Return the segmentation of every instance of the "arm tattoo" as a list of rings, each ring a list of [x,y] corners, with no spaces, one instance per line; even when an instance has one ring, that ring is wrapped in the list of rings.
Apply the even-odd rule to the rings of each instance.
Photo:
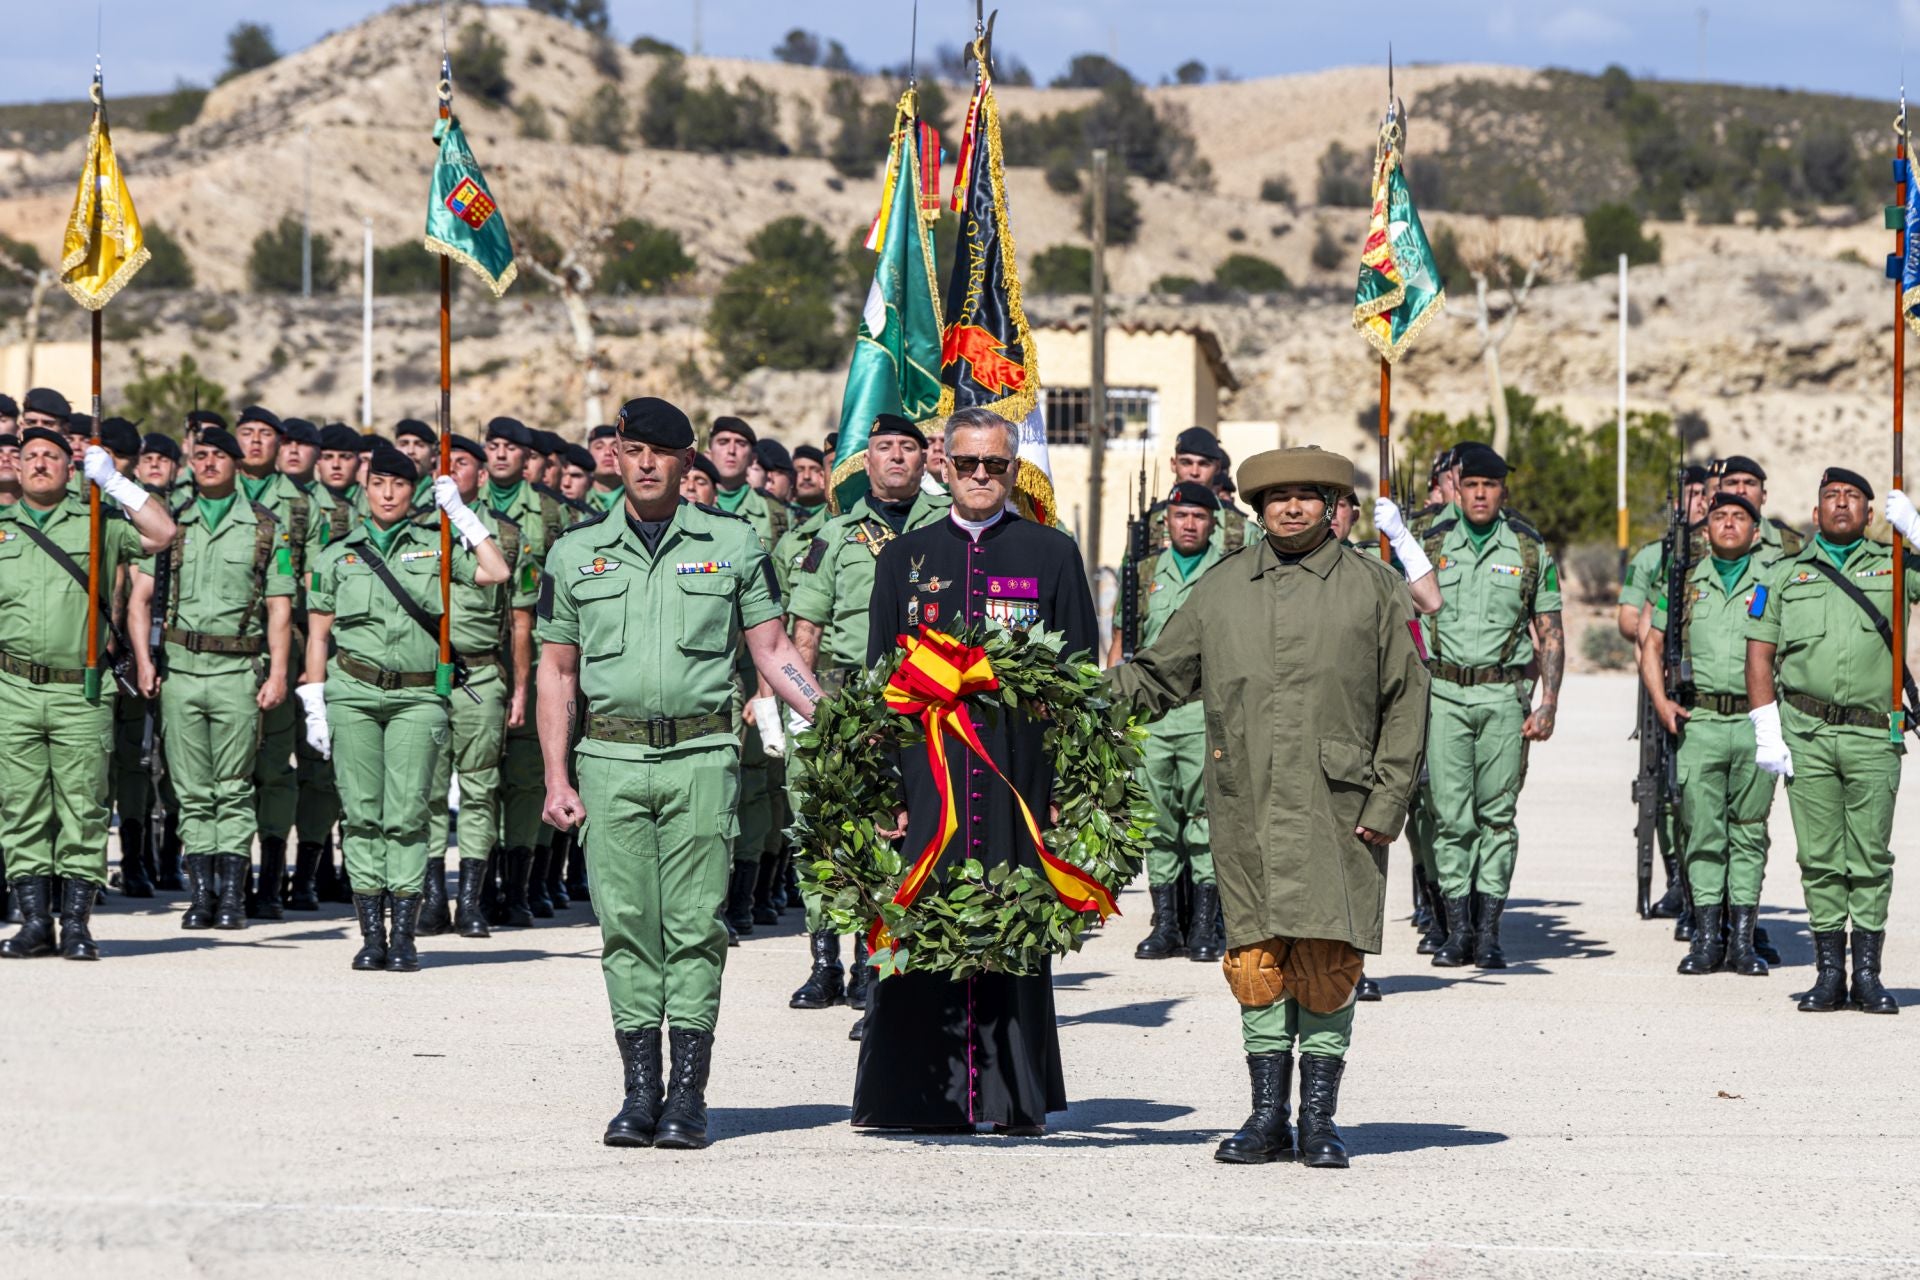
[[[571,699],[566,705],[565,714],[566,740],[570,745],[574,741],[577,727],[578,709],[578,702]]]
[[[804,679],[798,668],[790,663],[782,665],[782,672],[789,680],[797,691],[810,702],[816,702],[820,700],[820,695],[813,685]]]
[[[1538,614],[1537,620],[1540,629],[1539,664],[1545,687],[1545,699],[1549,702],[1557,702],[1566,664],[1564,623],[1560,612]]]

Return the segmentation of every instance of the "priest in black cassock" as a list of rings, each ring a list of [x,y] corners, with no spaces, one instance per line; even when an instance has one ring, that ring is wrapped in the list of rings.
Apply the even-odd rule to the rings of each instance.
[[[851,1117],[855,1126],[953,1130],[991,1122],[1000,1133],[1042,1134],[1047,1113],[1067,1108],[1049,968],[1031,976],[984,975],[965,979],[911,971],[876,981],[870,994]],[[965,409],[951,416],[945,449],[953,504],[949,518],[896,538],[879,557],[870,608],[869,663],[879,661],[905,635],[924,626],[952,632],[985,622],[1065,632],[1067,653],[1096,648],[1096,613],[1077,547],[1065,533],[1022,518],[1008,505],[1019,469],[1016,428],[986,409]],[[1039,867],[1032,844],[1008,788],[962,743],[951,741],[948,761],[961,824],[933,874],[967,859]],[[980,740],[1041,822],[1049,824],[1053,773],[1043,745],[1045,725],[1008,711],[974,720]],[[896,818],[907,850],[922,850],[939,830],[941,804],[923,751],[901,756],[906,810]]]

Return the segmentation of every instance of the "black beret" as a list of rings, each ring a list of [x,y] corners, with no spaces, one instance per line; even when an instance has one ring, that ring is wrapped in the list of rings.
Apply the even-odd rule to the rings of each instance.
[[[1168,507],[1183,505],[1201,507],[1216,512],[1220,506],[1217,496],[1209,486],[1194,481],[1183,481],[1174,485],[1167,498]]]
[[[126,419],[119,417],[108,417],[100,423],[100,439],[103,447],[119,458],[136,458],[141,451],[141,437],[136,427]]]
[[[723,432],[729,432],[741,436],[751,444],[757,443],[757,437],[752,427],[741,418],[730,416],[724,416],[715,418],[709,440]]]
[[[180,445],[171,437],[161,433],[149,433],[142,438],[140,454],[156,454],[178,463],[182,457]]]
[[[913,439],[924,448],[927,444],[927,437],[919,426],[907,419],[898,415],[883,413],[876,417],[869,432],[869,440],[884,436],[902,436]]]
[[[357,432],[343,424],[329,424],[320,430],[318,434],[319,447],[322,451],[358,453],[362,451],[364,438]]]
[[[1737,507],[1745,511],[1757,524],[1761,518],[1759,511],[1752,502],[1743,496],[1728,492],[1723,492],[1715,495],[1709,503],[1709,512],[1725,507]]]
[[[241,449],[234,435],[224,427],[211,426],[201,429],[196,445],[214,448],[226,453],[237,461],[241,456]]]
[[[72,408],[66,398],[57,391],[49,388],[33,388],[27,392],[24,401],[24,411],[29,412],[36,412],[64,420],[72,416]]]
[[[395,439],[412,436],[422,439],[431,446],[438,444],[438,436],[436,431],[426,423],[416,419],[408,418],[397,422],[392,433]]]
[[[21,442],[19,436],[12,431],[0,432],[0,448],[19,449]]]
[[[63,429],[69,434],[86,435],[91,435],[94,421],[91,414],[84,412],[77,412],[69,414]]]
[[[691,465],[691,470],[700,472],[708,477],[717,487],[719,483],[719,474],[714,463],[705,454],[696,454]]]
[[[776,440],[769,438],[757,442],[755,446],[755,457],[763,468],[770,472],[778,471],[794,474],[793,460],[786,447]]]
[[[1458,447],[1458,452],[1462,478],[1481,478],[1501,480],[1508,475],[1509,467],[1506,461],[1488,445],[1469,443]]]
[[[486,425],[485,438],[488,442],[498,439],[523,447],[532,447],[532,436],[530,430],[522,423],[516,419],[502,416],[494,418]]]
[[[832,432],[827,435],[824,446],[825,452],[837,452],[837,448],[838,432]]]
[[[1736,455],[1726,459],[1722,465],[1721,472],[1722,476],[1741,474],[1750,475],[1765,484],[1768,476],[1756,461],[1744,456]]]
[[[71,458],[72,454],[72,446],[65,435],[52,429],[38,426],[33,426],[25,429],[20,435],[19,442],[22,447],[36,440],[46,440],[56,445]]]
[[[538,452],[547,455],[559,454],[565,449],[566,441],[556,433],[548,430],[534,429],[530,431],[533,448]]]
[[[1215,434],[1202,427],[1194,426],[1180,432],[1175,443],[1174,454],[1185,454],[1222,462],[1227,460]]]
[[[1681,480],[1683,485],[1688,486],[1706,484],[1710,478],[1707,468],[1698,464],[1689,464],[1681,469]]]
[[[616,425],[622,438],[666,449],[686,449],[694,447],[695,442],[693,428],[685,413],[668,401],[651,396],[628,401],[617,414]]]
[[[824,466],[825,456],[821,449],[810,444],[803,444],[793,449],[792,456],[796,463],[801,460],[806,460]]]
[[[590,443],[604,439],[617,439],[619,432],[612,424],[601,424],[592,428],[587,438]]]
[[[485,452],[484,445],[466,436],[456,433],[449,437],[450,450],[466,453],[483,462],[485,458]]]
[[[249,422],[257,422],[268,426],[277,432],[282,432],[284,427],[281,419],[268,409],[257,405],[251,405],[242,409],[235,422],[236,428]]]
[[[298,417],[285,419],[280,425],[279,430],[285,441],[295,443],[317,446],[320,440],[319,430],[309,421]]]
[[[1429,484],[1433,485],[1443,473],[1458,465],[1457,448],[1450,447],[1437,453],[1432,462],[1429,469]]]
[[[0,417],[15,418],[19,417],[19,407],[12,397],[0,393]]]
[[[369,466],[369,475],[385,475],[398,477],[411,483],[419,481],[419,472],[413,460],[387,442],[380,442],[371,451]]]
[[[594,470],[595,464],[592,454],[581,444],[565,444],[561,454],[562,460],[565,465],[573,466],[590,473]]]
[[[1850,485],[1858,489],[1868,501],[1872,500],[1874,493],[1870,483],[1861,475],[1849,469],[1838,467],[1829,467],[1822,473],[1817,490],[1824,490],[1829,484],[1838,483]]]
[[[229,426],[224,417],[215,411],[209,410],[196,409],[189,412],[186,416],[185,422],[190,426],[212,425],[224,428]]]

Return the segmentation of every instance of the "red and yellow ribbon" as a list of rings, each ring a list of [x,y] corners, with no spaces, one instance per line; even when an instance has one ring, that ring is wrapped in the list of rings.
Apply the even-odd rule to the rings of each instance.
[[[918,637],[901,635],[897,640],[906,655],[884,692],[888,707],[899,714],[919,717],[925,731],[928,762],[941,804],[940,826],[908,871],[892,901],[909,908],[917,898],[960,824],[947,762],[946,736],[952,732],[1010,788],[1043,870],[1060,901],[1077,911],[1097,910],[1104,919],[1118,912],[1110,892],[1091,876],[1047,851],[1039,826],[1023,796],[991,758],[979,738],[963,700],[971,695],[996,691],[1000,686],[983,648],[964,645],[950,635],[924,627]],[[868,939],[873,950],[892,949],[895,944],[883,921],[875,920]]]

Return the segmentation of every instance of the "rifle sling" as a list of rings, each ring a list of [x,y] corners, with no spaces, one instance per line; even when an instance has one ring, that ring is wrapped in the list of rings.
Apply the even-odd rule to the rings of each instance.
[[[1823,574],[1853,603],[1864,612],[1892,656],[1893,652],[1893,636],[1890,622],[1873,604],[1859,587],[1845,577],[1824,558],[1816,557],[1806,561],[1814,570]],[[1920,691],[1916,690],[1915,680],[1902,655],[1898,658],[1901,668],[1907,728],[1920,733],[1920,724],[1916,724],[1914,709],[1920,702]],[[1900,599],[1905,584],[1896,582],[1893,586],[1895,600]]]
[[[72,557],[49,538],[28,519],[17,523],[17,528],[78,583],[84,594],[89,588],[88,574]],[[101,574],[100,614],[117,643],[120,638],[112,621],[110,608],[105,595],[107,588],[106,574]],[[119,645],[124,653],[127,646]]]
[[[378,579],[412,620],[431,637],[437,649],[440,641],[439,616],[430,614],[414,600],[394,577],[382,558],[369,546],[363,546],[359,553]],[[465,665],[459,654],[453,653],[453,662],[457,673]]]

